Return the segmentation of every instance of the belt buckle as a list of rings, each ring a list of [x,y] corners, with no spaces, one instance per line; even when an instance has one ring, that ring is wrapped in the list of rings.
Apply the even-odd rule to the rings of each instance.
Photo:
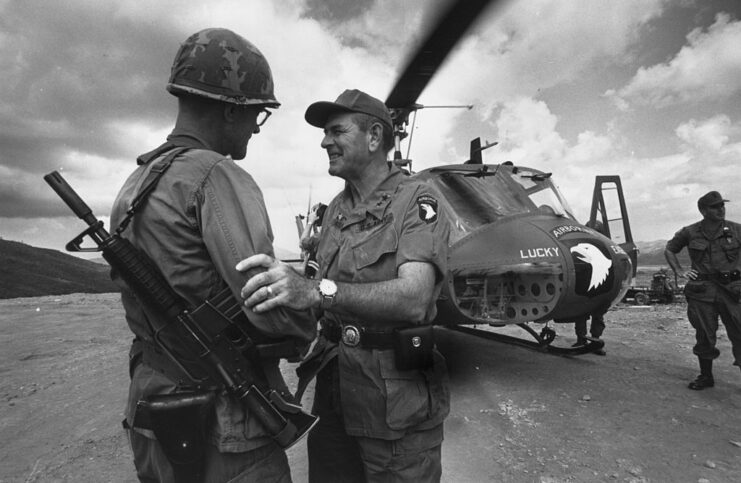
[[[355,347],[359,345],[360,341],[360,332],[358,328],[352,325],[347,325],[342,328],[342,340],[344,344],[350,347]]]

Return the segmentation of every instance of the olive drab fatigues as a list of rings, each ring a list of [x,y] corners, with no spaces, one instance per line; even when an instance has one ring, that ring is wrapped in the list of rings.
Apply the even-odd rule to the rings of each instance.
[[[735,365],[741,365],[741,304],[738,299],[741,294],[741,280],[730,274],[741,267],[741,225],[724,220],[722,229],[716,234],[705,233],[700,222],[684,227],[668,242],[666,247],[670,252],[677,253],[687,246],[693,268],[700,274],[697,280],[687,282],[684,292],[688,302],[688,318],[696,332],[696,343],[692,351],[701,359],[715,359],[720,355],[716,345],[716,333],[718,326],[718,317],[722,320],[732,345]]]
[[[319,340],[306,365],[321,363],[322,370],[317,377],[314,411],[321,419],[308,438],[310,481],[437,481],[441,474],[440,448],[443,437],[442,424],[449,411],[449,393],[445,363],[441,354],[435,348],[433,365],[423,370],[398,370],[395,365],[395,354],[391,347],[366,348],[362,343],[353,347],[331,336],[332,331],[350,325],[370,330],[390,332],[394,326],[404,325],[405,321],[388,322],[375,319],[372,310],[358,318],[330,311],[324,312]],[[406,176],[398,168],[391,166],[387,177],[372,196],[361,205],[355,207],[348,187],[326,209],[317,256],[321,277],[340,282],[365,283],[395,279],[400,265],[409,262],[425,262],[434,265],[437,275],[435,295],[427,311],[426,322],[432,321],[436,313],[435,303],[446,269],[448,226],[439,220],[436,203],[440,198],[433,189]]]
[[[238,261],[256,253],[272,253],[272,231],[261,192],[250,175],[228,158],[213,151],[193,132],[177,129],[168,138],[168,144],[141,156],[138,161],[140,165],[128,179],[117,196],[111,216],[112,227],[118,226],[151,168],[164,156],[159,152],[172,146],[190,148],[175,159],[123,234],[131,243],[149,256],[172,288],[192,306],[196,306],[228,285],[237,297],[246,277],[234,268]],[[258,421],[237,399],[219,390],[207,429],[208,453],[205,460],[205,481],[291,481],[286,454],[272,440]],[[131,354],[131,379],[126,416],[138,477],[143,481],[174,481],[173,471],[150,430],[139,428],[136,423],[137,401],[152,395],[172,393],[183,389],[179,373],[175,373],[164,355],[157,359],[152,348],[152,326],[163,326],[158,315],[145,307],[122,283],[122,300],[128,325],[136,337]],[[266,314],[249,314],[250,320],[260,334],[270,337],[288,336],[307,345],[314,337],[316,324],[310,313],[279,309]],[[284,386],[276,358],[262,361],[266,374],[273,374],[277,382],[270,384]],[[114,279],[121,280],[114,271]]]

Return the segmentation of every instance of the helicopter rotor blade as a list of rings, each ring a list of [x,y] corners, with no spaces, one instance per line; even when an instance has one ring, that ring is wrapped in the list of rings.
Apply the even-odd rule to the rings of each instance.
[[[455,0],[438,20],[435,27],[431,31],[413,56],[386,100],[386,105],[390,108],[413,108],[417,99],[450,52],[474,21],[493,0]]]

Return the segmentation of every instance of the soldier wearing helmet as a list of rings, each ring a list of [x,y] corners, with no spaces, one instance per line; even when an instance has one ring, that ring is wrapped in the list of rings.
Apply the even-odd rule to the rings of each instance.
[[[166,89],[179,99],[176,125],[164,144],[138,157],[138,167],[124,184],[114,203],[110,224],[117,227],[143,186],[148,184],[158,172],[164,172],[123,235],[150,258],[176,293],[194,307],[228,286],[236,297],[247,277],[234,268],[237,261],[256,253],[273,253],[273,236],[262,193],[251,176],[234,162],[244,158],[250,138],[258,133],[272,111],[280,105],[275,97],[271,70],[265,58],[253,44],[228,29],[206,29],[189,36],[177,52]],[[203,425],[196,432],[203,433],[205,450],[197,461],[174,460],[156,425],[144,422],[136,403],[154,395],[178,393],[196,384],[160,350],[153,338],[153,329],[167,323],[145,306],[121,283],[126,320],[135,337],[130,354],[131,381],[126,417],[138,477],[143,481],[291,481],[286,455],[244,406],[216,386],[214,403],[202,416]],[[277,352],[259,360],[268,386],[287,397],[291,397],[278,367],[279,359],[296,357],[314,337],[316,324],[308,312],[283,309],[260,315],[245,309],[253,330],[253,341],[282,341],[285,353]],[[173,416],[164,427],[164,432],[189,426],[194,418]]]
[[[700,375],[687,386],[693,390],[701,390],[715,386],[712,371],[713,360],[721,354],[716,346],[719,316],[725,327],[732,346],[734,364],[741,367],[741,224],[725,220],[725,200],[718,191],[711,191],[698,199],[697,206],[704,219],[679,230],[667,244],[665,252],[666,260],[677,275],[688,280],[684,290],[688,305],[688,319],[695,330],[696,342],[692,351],[699,359]],[[677,255],[685,246],[688,250],[691,263],[691,269],[684,272]]]

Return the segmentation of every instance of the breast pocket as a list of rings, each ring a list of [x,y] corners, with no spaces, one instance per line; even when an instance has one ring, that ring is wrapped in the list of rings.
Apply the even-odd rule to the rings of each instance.
[[[706,239],[694,239],[689,242],[688,246],[688,250],[690,254],[690,258],[694,261],[700,261],[703,256],[707,250],[709,243]]]
[[[352,249],[356,270],[360,270],[375,264],[381,260],[384,255],[396,253],[398,246],[398,237],[395,226],[389,223],[375,230],[362,240],[353,246]]]
[[[729,262],[734,262],[736,261],[741,250],[741,243],[738,239],[734,238],[725,239],[720,243]]]

